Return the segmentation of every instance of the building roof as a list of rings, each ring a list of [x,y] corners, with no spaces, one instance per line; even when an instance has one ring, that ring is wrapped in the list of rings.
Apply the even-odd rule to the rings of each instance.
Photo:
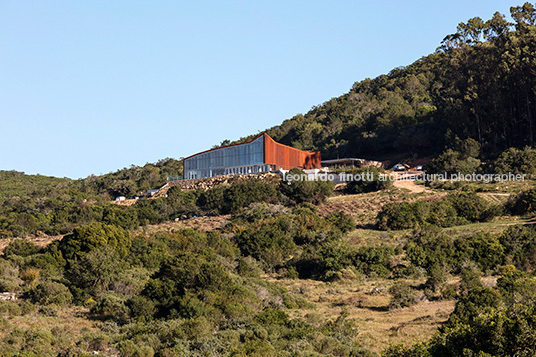
[[[346,164],[358,162],[361,163],[366,161],[365,159],[353,158],[339,158],[341,159],[336,159],[322,160],[321,163],[324,164]]]
[[[273,140],[269,135],[265,133],[261,133],[252,139],[246,142],[233,144],[228,145],[210,149],[191,155],[182,160],[186,160],[201,154],[225,148],[242,145],[248,144],[256,140],[262,136],[268,137]],[[302,150],[283,144],[279,143],[276,144],[278,144],[294,150],[296,150],[308,152],[314,152],[316,151]]]

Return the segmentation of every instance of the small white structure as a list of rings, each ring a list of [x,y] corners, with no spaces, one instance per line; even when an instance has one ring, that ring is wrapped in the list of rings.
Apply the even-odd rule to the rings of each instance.
[[[126,198],[123,196],[119,196],[115,198],[115,201],[125,201]]]
[[[17,300],[18,298],[18,294],[14,293],[6,292],[2,292],[4,293],[0,293],[0,300],[4,301]]]
[[[151,197],[159,191],[159,189],[152,189],[147,191],[147,196],[150,197]]]

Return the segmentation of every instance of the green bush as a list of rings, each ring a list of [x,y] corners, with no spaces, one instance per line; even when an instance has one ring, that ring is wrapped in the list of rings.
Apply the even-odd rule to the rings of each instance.
[[[492,206],[484,199],[473,192],[467,193],[448,194],[447,201],[450,202],[455,209],[459,217],[463,218],[471,222],[483,222],[491,220],[492,218],[500,213],[500,209],[498,207]]]
[[[338,272],[352,264],[352,257],[350,254],[351,250],[347,243],[341,240],[326,240],[328,241],[317,242],[316,244],[307,246],[299,257],[289,262],[289,268],[292,267],[298,272],[300,278],[322,278],[326,280],[331,280],[338,277]]]
[[[241,208],[246,207],[255,202],[263,202],[275,204],[279,202],[279,195],[276,186],[270,182],[266,182],[260,179],[255,179],[251,178],[244,181],[236,181],[228,186],[219,185],[204,192],[200,195],[197,201],[197,205],[207,211],[213,211],[224,214],[231,213],[237,213]]]
[[[407,242],[405,249],[408,258],[415,266],[425,268],[429,273],[433,266],[445,266],[450,270],[455,269],[462,262],[470,259],[470,252],[468,247],[460,248],[462,242],[465,243],[467,239],[457,240],[445,234],[445,232],[436,227],[431,226],[420,229],[417,229],[407,236]]]
[[[536,266],[536,229],[528,225],[526,226],[513,226],[508,228],[504,233],[500,235],[499,240],[500,244],[504,247],[505,263],[509,264],[513,264],[519,269],[526,271],[532,271]]]
[[[434,263],[428,270],[428,277],[425,283],[425,287],[430,293],[428,297],[430,297],[437,292],[443,289],[448,279],[448,275],[447,271],[448,269],[444,266],[443,266],[438,263]]]
[[[448,149],[427,164],[427,172],[431,174],[441,174],[446,172],[448,174],[455,174],[459,173],[466,174],[470,174],[476,171],[479,167],[481,163],[477,158],[480,151],[480,146],[478,142],[473,139],[469,138],[463,141],[456,139],[455,150]]]
[[[75,294],[76,300],[86,299],[90,296],[99,296],[104,292],[112,288],[113,284],[121,277],[120,273],[126,270],[127,264],[118,257],[116,250],[110,247],[103,246],[94,249],[77,260],[71,261],[65,273],[66,278],[70,281],[70,286]]]
[[[61,306],[65,305],[69,305],[72,301],[73,297],[70,291],[64,284],[57,282],[46,280],[48,281],[41,282],[28,292],[28,296],[31,301],[38,304],[44,305],[48,305],[53,304]]]
[[[355,253],[352,258],[354,264],[358,270],[368,275],[372,274],[381,277],[388,277],[391,272],[391,265],[390,267],[391,260],[394,254],[394,248],[390,247],[376,246],[371,247],[360,247]]]
[[[392,229],[397,230],[413,228],[420,226],[426,223],[426,218],[429,216],[430,204],[423,201],[418,201],[413,203],[406,202],[398,203],[389,203],[383,206],[382,210],[377,214],[377,227],[382,230]]]
[[[397,282],[388,290],[392,297],[389,304],[389,309],[395,309],[399,308],[408,307],[417,303],[418,301],[417,293],[409,284],[401,282]]]
[[[481,274],[479,270],[474,267],[467,267],[462,270],[460,276],[461,280],[460,281],[460,290],[462,294],[466,294],[470,291],[474,289],[482,286],[481,278]]]
[[[42,248],[31,242],[24,239],[15,239],[8,244],[4,251],[4,256],[7,257],[14,255],[25,257],[38,253]]]
[[[129,314],[129,308],[127,307],[123,298],[113,293],[109,292],[96,300],[96,304],[90,309],[90,313],[95,316],[97,316],[102,319],[112,319],[119,323],[124,323],[128,320]]]
[[[349,232],[355,229],[356,226],[353,217],[345,212],[340,210],[338,210],[331,213],[326,219],[336,227],[343,233]]]
[[[275,310],[270,308],[263,311],[256,316],[255,319],[257,322],[263,325],[287,325],[289,322],[289,317],[285,312],[280,310]]]
[[[514,197],[509,204],[510,211],[515,214],[522,215],[526,214],[530,214],[536,212],[536,189],[531,189],[522,192]]]
[[[238,246],[244,256],[251,256],[265,263],[270,269],[286,261],[294,252],[296,248],[293,238],[285,227],[287,223],[285,219],[274,219],[266,222],[256,229],[252,228],[247,228],[235,236],[235,239]]]
[[[448,326],[453,327],[459,324],[469,324],[479,317],[482,314],[498,307],[502,298],[499,293],[492,289],[487,287],[477,286],[467,292],[467,294],[462,296],[457,302],[454,310],[447,322]]]
[[[477,263],[481,271],[493,270],[503,263],[504,259],[504,248],[501,244],[497,236],[484,233],[478,233],[470,237],[469,242],[472,252],[472,260]]]
[[[227,290],[237,288],[228,272],[222,266],[222,264],[215,261],[206,256],[184,251],[175,256],[168,259],[164,262],[158,272],[156,272],[146,286],[142,294],[156,303],[159,310],[160,315],[166,316],[172,313],[171,309],[177,311],[183,302],[182,299],[187,293],[204,292],[218,293],[225,297]]]
[[[92,224],[75,228],[72,234],[67,235],[60,241],[59,248],[65,258],[70,259],[79,258],[98,247],[107,246],[113,248],[120,258],[128,254],[131,244],[131,239],[129,233],[120,227],[108,225],[101,223],[92,223]]]
[[[297,204],[305,202],[314,204],[316,205],[325,201],[325,199],[333,194],[334,186],[333,182],[326,180],[313,180],[303,179],[301,180],[295,180],[291,181],[285,180],[281,181],[280,185],[280,189],[283,194],[289,198],[291,202]],[[306,174],[302,171],[298,169],[293,169],[289,171],[288,175],[297,175],[305,178]]]
[[[488,221],[502,212],[502,207],[491,205],[486,201],[475,193],[459,193],[457,194],[451,194],[445,199],[433,202],[419,201],[414,202],[390,203],[383,206],[376,219],[378,228],[383,230],[392,229],[397,230],[421,227],[431,224],[443,227],[449,227],[455,225],[463,224],[469,222],[479,222]]]
[[[528,146],[523,149],[511,148],[504,151],[495,162],[495,172],[502,174],[506,174],[510,173],[517,174],[524,174],[531,175],[536,174],[536,150]]]
[[[385,179],[388,176],[382,176],[385,172],[384,170],[374,167],[369,167],[365,168],[356,169],[351,171],[347,171],[346,173],[361,178],[358,180],[350,180],[346,185],[345,191],[350,194],[366,193],[371,192],[383,190],[388,188],[392,186],[392,181]]]
[[[129,206],[120,206],[113,204],[104,207],[102,222],[106,224],[121,227],[128,230],[138,227],[140,223],[139,223],[136,209]]]
[[[130,316],[136,320],[142,322],[148,322],[152,320],[155,315],[157,311],[155,304],[153,301],[143,296],[134,296],[127,300],[126,305],[130,310]]]

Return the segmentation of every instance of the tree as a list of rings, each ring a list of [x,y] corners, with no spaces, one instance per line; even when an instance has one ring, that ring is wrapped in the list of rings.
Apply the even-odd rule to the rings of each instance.
[[[70,259],[80,258],[95,249],[101,247],[111,247],[119,257],[123,257],[128,254],[131,244],[131,239],[129,233],[120,227],[98,223],[92,223],[92,224],[75,228],[71,234],[65,236],[60,243],[59,248],[65,258]]]
[[[128,266],[125,262],[121,260],[116,250],[109,246],[100,246],[81,256],[71,261],[65,274],[71,285],[76,293],[78,299],[84,298],[88,295],[95,296],[100,296],[112,288],[112,284],[119,279],[121,272],[125,270]]]

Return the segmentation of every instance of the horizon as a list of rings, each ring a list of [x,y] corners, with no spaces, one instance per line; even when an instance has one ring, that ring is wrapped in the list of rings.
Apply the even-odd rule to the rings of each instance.
[[[140,166],[167,158],[179,159],[209,149],[227,139],[232,140],[259,133],[313,107],[349,91],[354,82],[384,74],[397,67],[406,66],[434,51],[445,36],[456,31],[457,23],[478,16],[487,21],[496,10],[508,16],[510,7],[523,3],[499,1],[467,3],[462,1],[435,4],[419,1],[411,4],[391,3],[374,4],[303,2],[288,4],[282,2],[221,4],[216,2],[198,4],[166,2],[155,4],[94,2],[89,4],[58,1],[51,4],[30,4],[8,1],[0,5],[0,18],[6,29],[0,35],[0,42],[7,51],[0,63],[5,69],[0,102],[3,136],[0,146],[4,154],[0,160],[0,170],[76,179],[114,172],[133,165]]]

